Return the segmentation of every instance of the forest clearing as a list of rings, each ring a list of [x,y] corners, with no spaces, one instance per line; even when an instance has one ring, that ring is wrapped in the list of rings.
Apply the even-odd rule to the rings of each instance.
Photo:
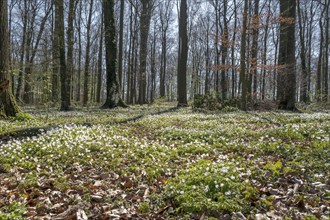
[[[172,108],[170,104],[136,106],[106,110],[94,109],[66,112],[25,110],[33,116],[25,115],[8,120],[0,120],[0,219],[329,219],[330,211],[330,150],[329,146],[330,126],[330,112],[316,113],[290,113],[282,111],[264,112],[223,111],[202,113],[189,108]]]

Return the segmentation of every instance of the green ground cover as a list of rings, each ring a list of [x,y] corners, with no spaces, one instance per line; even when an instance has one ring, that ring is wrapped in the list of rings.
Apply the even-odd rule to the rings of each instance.
[[[31,113],[32,117],[23,116],[17,120],[0,121],[0,219],[90,219],[128,218],[143,219],[268,219],[300,219],[330,219],[330,113],[246,112],[224,112],[198,113],[189,108],[177,109],[159,105],[155,106],[132,107],[128,109],[102,110],[95,109],[66,112],[47,112]],[[23,130],[29,134],[20,136],[22,129],[33,128],[32,130]],[[32,136],[37,129],[37,136]]]

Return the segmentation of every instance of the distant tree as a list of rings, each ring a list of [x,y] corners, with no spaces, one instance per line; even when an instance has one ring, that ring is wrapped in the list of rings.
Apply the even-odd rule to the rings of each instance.
[[[322,65],[324,58],[324,52],[323,54],[324,46],[324,23],[322,19],[319,19],[320,36],[319,45],[319,54],[317,66],[316,81],[316,100],[318,101],[322,101],[323,96],[322,85],[322,75],[323,71],[322,69]],[[324,7],[321,13],[321,17],[324,17],[325,9],[325,7]]]
[[[295,38],[296,4],[296,0],[280,0],[280,12],[281,16],[280,23],[280,39],[279,52],[278,63],[281,69],[278,71],[277,84],[277,99],[279,102],[279,108],[287,110],[295,110],[296,81],[295,74]]]
[[[103,16],[105,40],[106,65],[106,100],[102,108],[113,108],[119,106],[126,107],[122,100],[120,96],[120,88],[118,80],[118,76],[116,72],[117,57],[117,45],[116,26],[114,14],[114,0],[103,0]]]
[[[74,22],[76,7],[77,1],[75,0],[70,0],[69,3],[69,10],[67,24],[68,24],[67,31],[67,77],[66,86],[69,91],[71,91],[71,83],[73,74],[74,66],[73,60],[74,40]],[[71,103],[70,103],[73,92],[73,90],[68,101],[70,106]]]
[[[77,10],[78,11],[76,21],[76,25],[77,33],[78,53],[77,58],[78,66],[76,80],[76,95],[75,99],[78,103],[81,99],[81,81],[82,63],[82,7],[83,1],[79,1],[79,6]]]
[[[120,12],[119,29],[119,41],[118,64],[118,71],[119,85],[121,89],[122,87],[122,82],[123,72],[122,74],[123,68],[123,49],[124,31],[124,14],[125,4],[125,0],[120,0]]]
[[[244,1],[243,22],[241,42],[240,55],[240,81],[242,89],[241,100],[240,106],[242,110],[247,110],[247,85],[246,66],[246,45],[247,25],[247,20],[248,4],[248,0],[244,0]]]
[[[251,71],[250,75],[253,79],[253,87],[252,91],[249,95],[248,93],[249,102],[251,103],[256,101],[257,96],[257,92],[258,80],[257,81],[258,75],[258,70],[257,66],[258,62],[258,48],[259,28],[260,28],[259,21],[259,0],[254,0],[254,11],[252,27],[252,39],[251,58]],[[250,83],[252,84],[252,79]]]
[[[0,99],[0,115],[5,116],[14,116],[21,111],[17,104],[13,95],[11,89],[9,78],[9,56],[10,58],[9,49],[9,42],[8,21],[7,0],[1,0],[0,3],[0,42]]]
[[[236,34],[237,23],[238,21],[237,16],[238,16],[236,0],[233,0],[234,8],[234,29],[231,41],[231,70],[232,68],[231,75],[232,79],[231,86],[232,87],[231,96],[232,99],[235,98],[236,89],[237,81],[236,83],[238,77],[236,77],[235,59],[235,52]]]
[[[103,61],[102,63],[103,57],[103,43],[104,37],[103,39],[104,34],[103,27],[103,13],[102,16],[102,21],[100,27],[100,33],[99,46],[97,66],[97,80],[96,97],[96,102],[99,103],[100,103],[101,99],[101,95],[102,79]]]
[[[187,13],[187,0],[181,0],[180,8],[179,25],[179,41],[178,56],[177,81],[178,101],[178,105],[179,107],[183,107],[188,105],[187,100],[187,91],[186,78],[188,51],[188,46],[187,25],[188,16]]]
[[[308,87],[308,79],[309,79],[308,75],[309,75],[307,67],[305,43],[306,42],[305,37],[305,29],[303,28],[302,13],[300,7],[301,7],[300,0],[297,0],[298,23],[299,31],[300,49],[301,69],[302,74],[301,78],[300,93],[300,101],[305,102],[309,101],[308,100],[308,93],[307,95]]]
[[[268,43],[269,25],[270,15],[271,17],[270,8],[271,3],[269,0],[268,5],[268,9],[266,19],[266,24],[264,30],[263,44],[262,57],[262,63],[263,67],[262,71],[262,75],[261,94],[261,99],[264,100],[265,100],[266,94],[266,79],[267,67],[266,69],[267,61],[267,57]]]
[[[70,79],[70,78],[67,73],[66,57],[65,46],[64,22],[64,4],[63,0],[55,0],[55,33],[57,42],[59,59],[60,68],[61,96],[61,101],[60,110],[64,111],[68,111],[70,107],[70,87],[68,87],[68,83]]]
[[[329,101],[330,100],[329,91],[329,68],[329,58],[330,60],[329,54],[330,36],[330,3],[329,1],[325,1],[325,24],[325,49],[325,53],[324,70],[324,75],[323,79],[324,83],[324,91],[325,101]]]
[[[83,97],[83,105],[86,106],[88,102],[89,96],[88,98],[89,90],[89,85],[88,87],[89,82],[89,78],[90,72],[89,74],[90,68],[90,57],[91,39],[91,32],[90,34],[91,28],[91,23],[93,8],[94,0],[91,0],[90,3],[88,18],[86,30],[87,41],[86,45],[85,64],[84,72]]]
[[[148,40],[152,11],[154,0],[141,0],[142,6],[142,10],[140,18],[140,56],[139,87],[139,104],[143,104],[147,103],[147,95],[146,91],[147,83],[146,73],[147,65],[147,51]]]
[[[221,50],[221,67],[222,65],[221,72],[221,94],[222,100],[228,99],[227,98],[227,94],[228,90],[227,79],[226,74],[227,76],[227,65],[226,67],[227,56],[229,44],[229,38],[228,25],[227,14],[228,0],[224,0],[223,9],[223,33],[221,37],[221,41],[222,45]]]
[[[172,0],[167,0],[160,4],[159,15],[160,19],[161,39],[161,55],[160,76],[160,97],[165,97],[165,82],[167,66],[167,52],[168,42],[167,44],[168,33],[172,11]]]

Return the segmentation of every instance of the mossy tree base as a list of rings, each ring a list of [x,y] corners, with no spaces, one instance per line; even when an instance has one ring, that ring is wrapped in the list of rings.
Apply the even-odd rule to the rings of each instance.
[[[22,111],[17,104],[13,95],[7,90],[0,95],[0,115],[4,117],[15,117],[18,113],[22,112]]]

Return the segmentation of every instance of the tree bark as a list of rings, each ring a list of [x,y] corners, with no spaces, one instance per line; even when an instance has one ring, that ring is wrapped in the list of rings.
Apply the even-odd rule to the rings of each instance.
[[[302,70],[301,84],[300,91],[300,101],[305,102],[309,101],[308,100],[308,96],[307,92],[308,86],[308,75],[306,61],[305,39],[305,32],[303,29],[302,18],[300,6],[300,0],[297,0],[297,4],[298,20],[299,31],[300,47],[301,70]]]
[[[152,10],[153,0],[141,0],[142,6],[142,10],[140,20],[140,61],[139,82],[139,104],[145,104],[147,103],[146,90],[147,82],[146,78],[147,56],[147,51],[148,39],[150,24]]]
[[[64,4],[63,0],[55,0],[55,32],[57,41],[59,56],[60,71],[61,91],[61,103],[60,110],[63,111],[68,111],[70,107],[70,87],[68,87],[68,81],[70,80],[67,73],[66,58],[65,51],[65,47],[64,20]]]
[[[119,87],[122,88],[122,81],[123,73],[122,75],[123,63],[123,41],[124,35],[123,31],[124,25],[124,14],[125,2],[124,0],[120,0],[120,21],[119,38],[119,52],[118,57],[119,55],[118,64],[118,73],[119,83]]]
[[[99,46],[97,66],[98,71],[97,76],[97,81],[96,98],[96,102],[99,103],[100,103],[101,99],[101,95],[102,79],[102,72],[103,66],[102,68],[103,52],[103,20],[102,18],[102,23],[100,29],[100,37]]]
[[[281,15],[280,32],[280,40],[279,51],[278,64],[280,65],[280,69],[278,73],[277,82],[277,99],[279,102],[279,108],[287,110],[295,110],[295,96],[296,92],[295,65],[295,24],[296,4],[296,0],[280,0],[280,11]]]
[[[187,100],[187,95],[186,74],[187,67],[188,47],[187,25],[187,18],[188,20],[187,11],[187,0],[181,0],[180,8],[179,27],[179,40],[178,61],[177,86],[178,96],[178,107],[184,107],[188,105]]]
[[[257,65],[258,61],[258,47],[259,27],[259,0],[255,0],[254,3],[254,11],[252,29],[253,27],[252,36],[253,39],[252,39],[251,64],[251,71],[253,79],[253,85],[252,94],[250,94],[251,99],[250,102],[255,102],[257,98],[257,89],[258,79],[257,81],[258,73]]]
[[[329,5],[330,5],[329,1],[326,1],[325,9],[326,13],[325,19],[325,31],[326,29],[325,36],[325,52],[324,71],[324,75],[323,79],[324,85],[324,91],[323,89],[324,94],[325,98],[324,96],[325,101],[327,101],[330,99],[329,94],[329,88],[328,84],[329,74],[329,46],[330,42],[329,35],[330,29],[329,25],[330,21],[330,9]]]
[[[114,0],[103,0],[103,16],[104,16],[103,20],[104,24],[105,40],[106,64],[106,80],[107,78],[106,85],[106,100],[102,108],[114,108],[118,106],[126,107],[125,103],[121,100],[120,93],[120,89],[118,79],[118,75],[116,74],[117,54],[117,45],[116,30],[116,26],[114,14]]]
[[[77,87],[76,89],[77,91],[75,100],[78,102],[81,100],[81,78],[82,54],[82,44],[81,35],[82,11],[82,1],[79,1],[79,9],[77,25],[78,50],[78,64],[77,77],[77,81],[76,83]]]
[[[248,4],[248,0],[244,0],[243,23],[242,26],[241,49],[240,47],[240,80],[242,87],[241,102],[241,106],[240,106],[243,111],[247,110],[247,92],[246,65],[246,46],[247,18]]]
[[[268,9],[267,13],[266,24],[264,32],[263,48],[262,59],[263,70],[262,71],[262,78],[261,99],[264,100],[265,100],[266,94],[266,76],[267,70],[268,68],[266,67],[267,63],[267,52],[268,48],[267,46],[268,42],[268,38],[269,24],[271,13],[270,8],[270,4],[271,2],[269,0],[268,5]]]
[[[9,61],[10,57],[9,50],[9,40],[8,21],[7,0],[1,0],[0,3],[0,42],[0,52],[1,56],[0,57],[0,115],[7,117],[8,116],[14,116],[21,111],[16,102],[11,90],[11,85],[9,80],[10,76],[9,69],[10,71]]]
[[[232,79],[232,83],[231,81],[232,87],[232,91],[231,96],[233,100],[235,98],[236,90],[236,81],[237,77],[236,76],[235,59],[235,47],[236,37],[237,19],[237,7],[236,0],[233,0],[234,8],[234,28],[232,40],[231,57],[231,64],[232,72],[231,70]]]
[[[229,45],[229,38],[227,16],[227,6],[228,2],[229,1],[225,0],[223,6],[223,17],[224,31],[222,37],[221,36],[222,40],[221,61],[222,66],[221,75],[221,90],[222,100],[226,100],[227,98],[227,92],[228,88],[227,83],[227,76],[226,78],[227,70],[226,62],[227,58],[227,54]]]
[[[93,1],[95,0],[91,0],[90,3],[89,13],[88,18],[86,30],[87,41],[86,46],[85,62],[84,73],[84,80],[83,101],[83,105],[86,106],[88,102],[89,96],[88,98],[89,93],[89,89],[88,82],[89,84],[90,59],[90,54],[91,36],[90,32],[91,26],[91,22],[93,6]]]
[[[74,27],[73,25],[75,16],[76,6],[76,0],[70,0],[69,5],[68,25],[67,32],[67,80],[66,85],[68,90],[71,91],[71,82],[73,74],[74,67],[73,65],[73,61],[74,33]],[[70,97],[67,101],[68,101],[69,106],[71,105],[71,95],[69,95]]]

